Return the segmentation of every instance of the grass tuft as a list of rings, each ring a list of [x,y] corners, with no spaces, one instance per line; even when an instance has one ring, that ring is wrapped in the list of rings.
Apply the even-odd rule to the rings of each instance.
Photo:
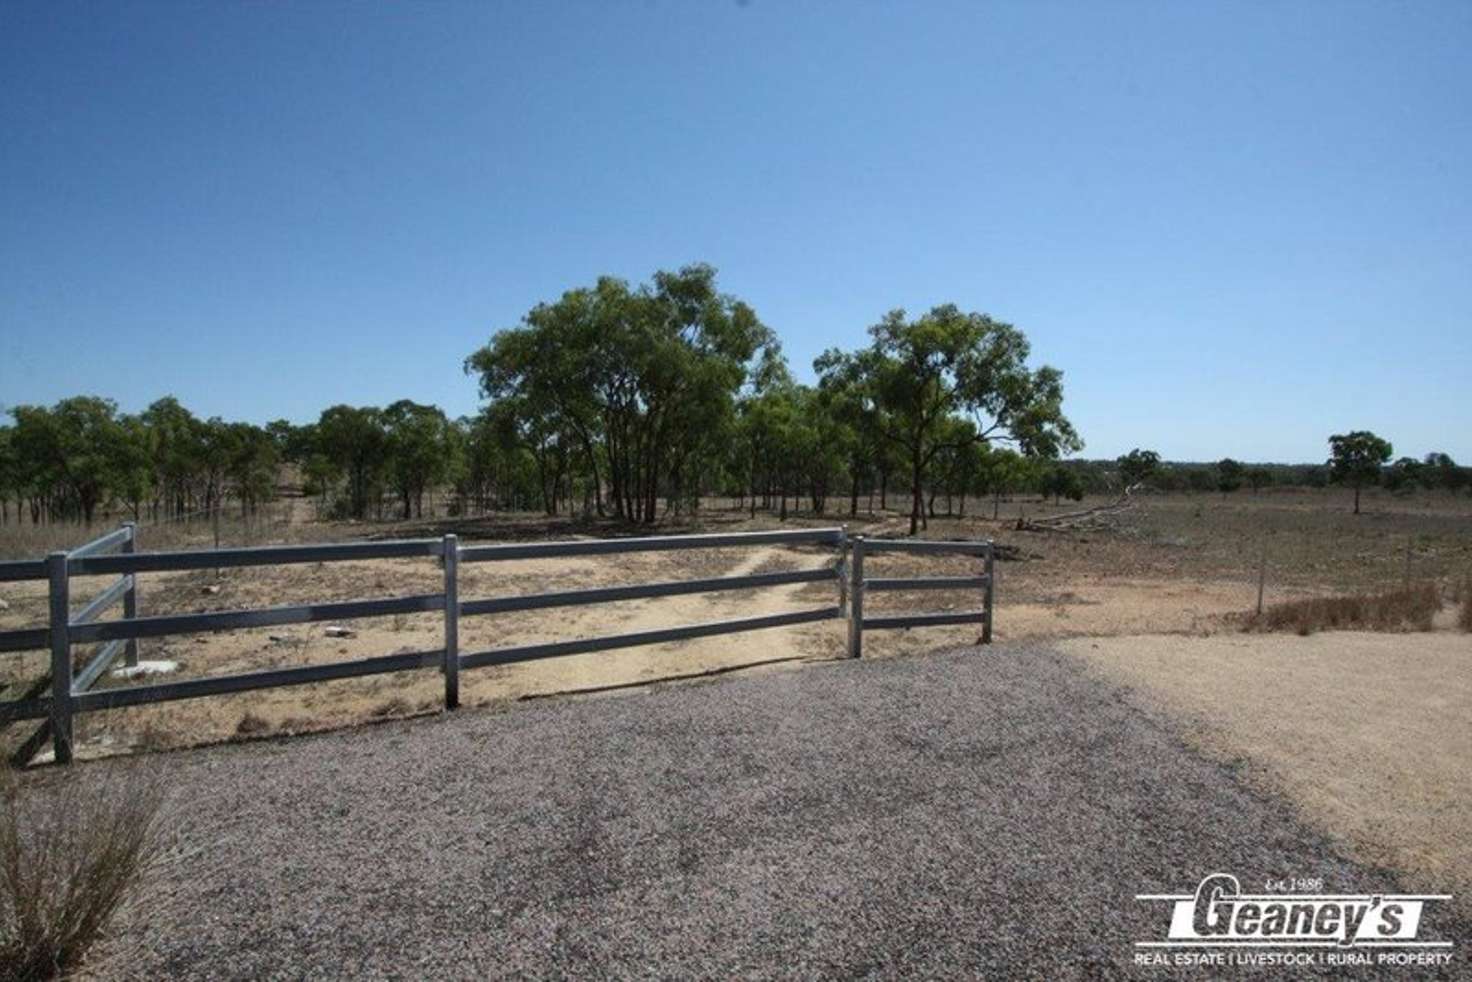
[[[265,719],[248,711],[239,721],[235,731],[238,736],[249,736],[264,733],[271,729],[271,724]]]
[[[1461,630],[1465,632],[1472,632],[1472,574],[1466,574],[1455,587],[1453,599],[1461,603],[1457,623]]]
[[[0,982],[18,982],[62,977],[77,970],[97,943],[104,938],[115,915],[135,896],[145,875],[164,854],[161,815],[164,797],[161,784],[138,777],[106,781],[79,775],[68,780],[59,790],[42,789],[23,795],[19,781],[9,772],[0,772]]]
[[[1405,589],[1376,594],[1359,594],[1298,600],[1271,605],[1260,614],[1247,615],[1244,631],[1273,632],[1292,632],[1305,636],[1321,630],[1364,630],[1375,631],[1432,630],[1434,616],[1442,607],[1440,591],[1433,583],[1423,583]]]

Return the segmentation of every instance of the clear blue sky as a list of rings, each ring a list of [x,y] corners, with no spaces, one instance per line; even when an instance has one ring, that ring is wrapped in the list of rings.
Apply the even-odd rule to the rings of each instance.
[[[329,403],[382,404],[405,396],[467,414],[479,401],[461,359],[536,303],[606,272],[641,281],[654,270],[704,260],[779,333],[800,376],[826,346],[856,347],[884,310],[950,301],[1016,323],[1032,338],[1035,356],[1065,370],[1066,407],[1096,457],[1146,445],[1173,459],[1323,460],[1327,433],[1372,427],[1405,454],[1441,450],[1472,464],[1472,3],[933,3],[625,2],[541,3],[0,3],[0,405],[51,401],[77,392],[109,395],[131,412],[170,392],[201,415],[307,421]]]

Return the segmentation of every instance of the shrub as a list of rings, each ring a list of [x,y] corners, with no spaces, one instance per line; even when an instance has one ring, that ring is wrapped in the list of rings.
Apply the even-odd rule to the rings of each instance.
[[[1307,635],[1319,630],[1369,630],[1382,631],[1415,630],[1428,631],[1432,629],[1434,616],[1441,608],[1441,593],[1434,584],[1424,583],[1405,589],[1381,593],[1305,599],[1272,605],[1259,614],[1248,615],[1244,625],[1246,631],[1293,631],[1301,635]]]
[[[1462,580],[1456,589],[1455,599],[1460,601],[1460,608],[1457,625],[1465,632],[1472,632],[1472,574],[1467,574]]]
[[[164,855],[161,816],[163,795],[160,783],[135,776],[126,779],[98,780],[88,775],[71,776],[60,788],[39,788],[24,794],[12,772],[0,772],[0,981],[52,979],[76,970],[106,931],[115,914],[136,895],[147,872]]]
[[[236,731],[236,736],[249,736],[259,734],[270,730],[271,726],[267,720],[248,711],[237,724]]]

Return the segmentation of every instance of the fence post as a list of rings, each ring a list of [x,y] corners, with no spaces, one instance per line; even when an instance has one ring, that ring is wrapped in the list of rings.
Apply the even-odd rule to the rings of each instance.
[[[1257,589],[1256,615],[1261,616],[1263,612],[1268,550],[1266,535],[1264,536],[1262,544]]]
[[[128,586],[123,598],[124,619],[131,621],[137,617],[137,573],[128,573]],[[121,547],[121,553],[131,554],[136,551],[137,536],[137,526],[135,522],[129,521],[121,523],[128,531],[128,536]],[[138,662],[138,639],[128,639],[125,647],[124,664],[129,667],[136,666]]]
[[[986,579],[986,589],[982,596],[982,610],[986,615],[986,620],[982,622],[982,645],[989,645],[992,641],[992,602],[997,596],[997,563],[995,559],[996,547],[989,538],[986,542],[986,559],[985,563]]]
[[[458,675],[459,671],[458,630],[459,609],[458,594],[458,537],[453,534],[446,534],[443,539],[444,598],[444,658],[443,669],[445,688],[445,706],[447,710],[457,708],[459,704],[459,690]]]
[[[848,654],[850,658],[862,658],[862,652],[864,577],[863,564],[865,536],[859,535],[851,540],[852,546],[850,560],[848,646]]]
[[[69,599],[68,554],[64,552],[53,552],[48,556],[47,564],[49,583],[49,638],[51,655],[52,697],[50,715],[55,761],[60,764],[70,763],[72,759],[73,714],[72,699],[73,674],[69,636]]]
[[[847,567],[849,547],[848,527],[846,524],[840,527],[840,535],[838,543],[838,558],[836,570],[840,616],[847,618],[849,601],[848,592],[848,572]]]

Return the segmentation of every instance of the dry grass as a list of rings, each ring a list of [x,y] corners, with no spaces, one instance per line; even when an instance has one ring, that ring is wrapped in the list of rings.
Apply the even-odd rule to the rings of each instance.
[[[1244,625],[1245,631],[1292,632],[1305,636],[1321,630],[1428,631],[1433,630],[1433,618],[1442,606],[1440,590],[1433,584],[1423,583],[1405,589],[1376,594],[1357,594],[1296,600],[1269,606],[1260,614],[1249,615]]]
[[[247,712],[239,721],[235,730],[237,736],[247,737],[264,733],[270,730],[271,726],[267,720],[251,712]]]
[[[137,895],[143,877],[164,854],[161,817],[164,794],[159,782],[137,776],[105,780],[89,775],[74,775],[59,788],[26,794],[12,773],[0,773],[0,981],[47,979],[74,973],[106,934],[113,917]]]

